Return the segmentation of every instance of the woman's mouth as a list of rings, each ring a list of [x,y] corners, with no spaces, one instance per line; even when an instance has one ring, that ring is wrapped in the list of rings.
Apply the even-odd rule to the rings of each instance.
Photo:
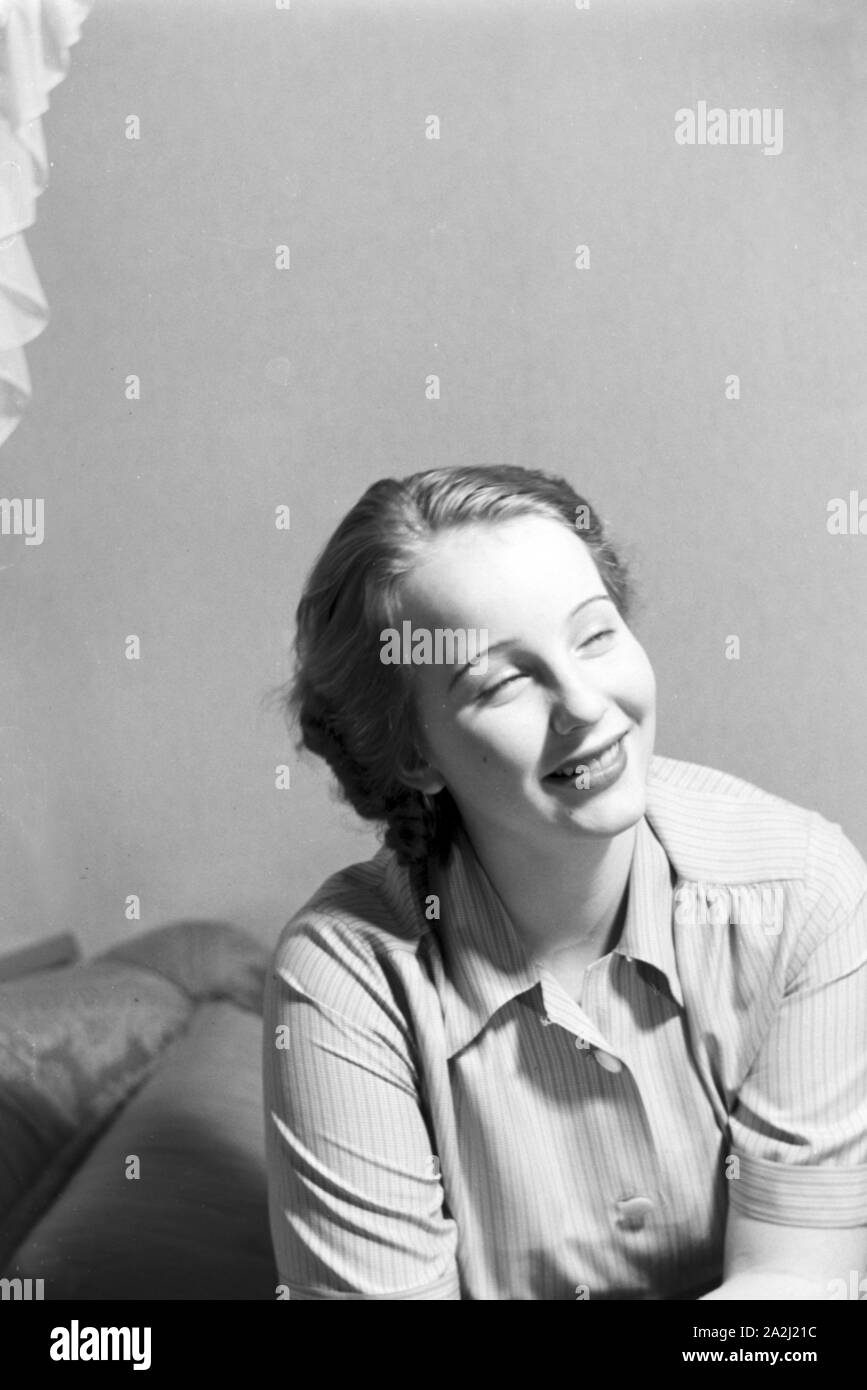
[[[627,753],[624,745],[625,735],[594,756],[570,761],[544,779],[559,786],[580,791],[595,789],[609,785],[619,778],[627,766]]]

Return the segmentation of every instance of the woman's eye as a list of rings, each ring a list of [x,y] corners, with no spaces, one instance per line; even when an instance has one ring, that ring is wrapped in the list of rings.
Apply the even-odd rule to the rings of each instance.
[[[475,698],[478,703],[485,703],[510,684],[527,678],[527,674],[517,672],[503,678],[480,692]],[[579,643],[579,648],[582,649],[593,644],[602,643],[616,636],[616,629],[609,628],[600,630],[589,635],[583,642]]]
[[[500,690],[512,682],[523,679],[523,675],[518,672],[512,675],[504,678],[500,681],[484,690],[477,697],[478,702],[485,702]]]

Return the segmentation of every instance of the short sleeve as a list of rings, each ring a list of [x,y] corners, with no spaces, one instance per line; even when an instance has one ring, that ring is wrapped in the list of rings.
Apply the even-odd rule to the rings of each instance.
[[[438,1162],[423,1109],[410,1020],[387,964],[354,925],[321,919],[289,925],[276,952],[265,991],[263,1072],[270,1223],[279,1277],[293,1300],[346,1299],[459,1300],[455,1222],[446,1214]]]
[[[813,846],[812,904],[794,953],[792,967],[776,1016],[742,1086],[730,1119],[732,1153],[739,1162],[729,1189],[730,1204],[747,1216],[780,1224],[820,1227],[853,1227],[867,1224],[867,865],[836,826],[834,853],[827,834]]]

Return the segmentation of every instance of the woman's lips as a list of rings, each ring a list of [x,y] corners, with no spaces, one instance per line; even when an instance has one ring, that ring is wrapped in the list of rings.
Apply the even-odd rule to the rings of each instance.
[[[595,789],[612,784],[621,776],[627,765],[627,754],[624,742],[626,735],[622,735],[616,742],[610,745],[597,756],[578,760],[571,764],[568,771],[551,773],[544,779],[563,787],[581,791]]]

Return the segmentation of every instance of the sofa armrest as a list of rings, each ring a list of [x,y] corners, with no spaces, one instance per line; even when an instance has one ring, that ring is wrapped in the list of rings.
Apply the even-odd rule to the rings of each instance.
[[[0,955],[0,983],[4,983],[46,970],[73,964],[80,959],[81,953],[75,936],[71,933],[62,933]]]

